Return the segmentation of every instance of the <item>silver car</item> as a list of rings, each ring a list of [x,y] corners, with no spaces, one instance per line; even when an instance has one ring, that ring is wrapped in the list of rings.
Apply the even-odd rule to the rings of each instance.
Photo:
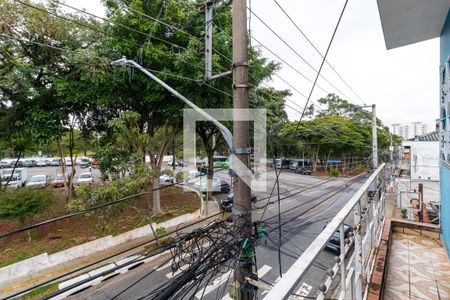
[[[50,179],[48,175],[35,175],[31,177],[26,184],[27,187],[39,187],[44,188],[48,186],[50,182]]]

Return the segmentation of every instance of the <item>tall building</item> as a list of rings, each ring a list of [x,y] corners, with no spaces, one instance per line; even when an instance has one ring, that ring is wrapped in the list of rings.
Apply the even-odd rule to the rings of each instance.
[[[396,135],[401,136],[404,140],[409,139],[429,133],[428,132],[428,128],[427,124],[423,124],[422,122],[417,121],[410,124],[400,125],[402,124],[398,123],[392,124],[392,133]]]

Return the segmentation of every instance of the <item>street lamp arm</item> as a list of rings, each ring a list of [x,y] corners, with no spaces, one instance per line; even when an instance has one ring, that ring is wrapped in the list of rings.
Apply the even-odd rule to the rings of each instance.
[[[201,115],[208,120],[218,127],[230,149],[233,149],[233,136],[229,129],[222,124],[217,120],[196,105],[167,84],[163,81],[134,61],[126,59],[126,57],[122,57],[122,58],[115,61],[111,62],[111,65],[116,67],[125,65],[132,66],[138,69],[162,86],[167,90]]]

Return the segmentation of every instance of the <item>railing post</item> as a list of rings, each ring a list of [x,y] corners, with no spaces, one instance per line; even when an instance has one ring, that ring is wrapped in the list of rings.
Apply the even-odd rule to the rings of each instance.
[[[340,256],[340,262],[341,264],[340,269],[341,277],[340,279],[341,289],[343,293],[343,299],[345,299],[346,291],[346,276],[345,255],[345,230],[344,225],[345,224],[341,223],[340,228],[340,246],[341,252],[339,258]]]
[[[355,270],[353,299],[358,300],[362,300],[362,282],[361,278],[362,272],[362,252],[361,254],[362,249],[361,242],[362,244],[361,235],[361,197],[357,202],[354,207],[354,239],[355,237],[354,244],[354,264]]]

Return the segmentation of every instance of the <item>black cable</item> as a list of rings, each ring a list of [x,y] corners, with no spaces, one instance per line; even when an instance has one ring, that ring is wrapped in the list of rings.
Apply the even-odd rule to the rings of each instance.
[[[300,28],[296,22],[292,19],[283,7],[279,4],[277,0],[273,0],[280,9],[285,15],[301,34],[308,42],[321,57],[324,58],[322,54],[318,49],[306,35]],[[326,60],[325,61],[327,64],[334,72],[344,83],[357,97],[363,104],[363,105],[367,105],[364,101],[354,90],[344,79],[330,63]]]
[[[343,8],[339,17],[338,21],[336,25],[329,43],[326,51],[323,57],[323,59],[320,66],[315,78],[314,83],[309,94],[306,104],[299,122],[298,121],[297,126],[296,130],[297,130],[301,120],[303,117],[315,87],[318,79],[321,74],[321,71],[323,67],[325,61],[330,49],[335,36],[338,29],[344,13],[348,3],[348,0],[346,0]]]
[[[180,182],[175,182],[171,184],[165,185],[158,188],[147,191],[133,195],[127,196],[114,201],[103,204],[86,209],[81,211],[65,215],[51,219],[20,228],[8,231],[0,234],[0,239],[8,236],[46,225],[73,217],[85,214],[89,212],[119,203],[151,193],[154,191],[161,190],[183,183],[183,181],[178,181]],[[208,174],[200,174],[194,178],[205,176]],[[213,171],[216,172],[226,169],[227,168],[222,168]]]
[[[35,286],[26,289],[9,296],[8,298],[14,298],[18,296],[23,295],[28,292],[40,287],[47,285],[65,277],[76,273],[110,259],[128,252],[145,246],[153,242],[157,241],[157,237],[150,240],[139,244],[132,247],[106,257],[88,264],[72,270],[45,281]],[[221,212],[210,216],[206,218],[184,226],[177,229],[184,229],[218,216],[219,215],[224,213]],[[176,230],[167,233],[158,237],[158,239],[174,234]],[[122,265],[121,267],[128,265],[128,264],[136,262],[137,258]],[[156,249],[160,249],[165,246],[160,246],[156,248]]]
[[[313,70],[317,73],[317,77],[321,77],[331,86],[338,92],[343,96],[346,98],[349,98],[341,91],[332,83],[320,73],[321,69],[318,70],[313,67],[306,59],[304,59],[302,55],[296,50],[284,39],[276,32],[263,20],[256,14],[252,11],[250,9],[250,13],[254,15],[257,19],[279,39],[292,51],[307,65]],[[326,52],[325,56],[325,58],[327,54]]]

